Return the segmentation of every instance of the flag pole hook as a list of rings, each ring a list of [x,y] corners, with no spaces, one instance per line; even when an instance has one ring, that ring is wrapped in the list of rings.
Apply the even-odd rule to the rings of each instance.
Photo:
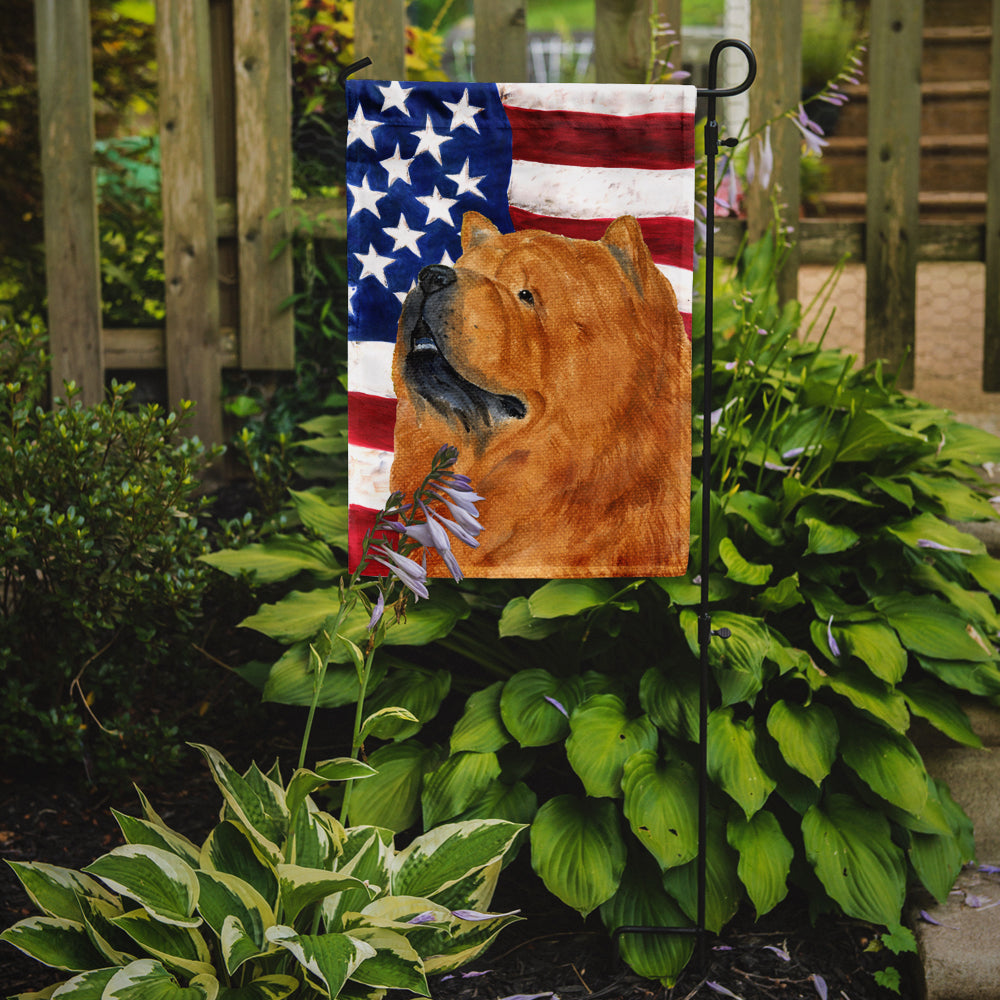
[[[712,629],[709,599],[711,505],[710,501],[712,376],[715,202],[715,161],[721,146],[734,147],[739,140],[732,137],[720,141],[716,110],[716,99],[739,95],[749,89],[756,77],[757,67],[755,53],[745,41],[734,39],[724,39],[715,44],[710,55],[708,67],[708,88],[698,88],[697,97],[707,99],[707,117],[704,134],[707,175],[705,256],[706,270],[703,346],[704,353],[703,438],[701,475],[702,497],[700,581],[700,604],[698,622],[700,657],[698,804],[697,911],[695,927],[620,926],[612,934],[616,943],[622,934],[692,934],[696,936],[698,963],[702,972],[707,968],[706,935],[708,775],[707,770],[707,725],[710,677],[708,651],[713,636],[726,640],[731,634],[728,628]],[[727,88],[717,88],[718,63],[720,55],[727,48],[736,48],[744,53],[748,66],[747,76],[739,85]]]
[[[348,77],[372,64],[372,60],[367,56],[342,68],[339,72],[337,78],[337,82],[342,90],[346,90],[346,81]]]

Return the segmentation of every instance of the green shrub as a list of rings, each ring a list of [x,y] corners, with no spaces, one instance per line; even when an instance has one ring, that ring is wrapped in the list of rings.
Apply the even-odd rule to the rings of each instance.
[[[40,325],[0,324],[0,587],[0,669],[3,675],[0,737],[5,757],[61,763],[80,758],[95,770],[123,768],[144,756],[175,752],[176,736],[166,716],[158,713],[157,694],[191,661],[186,640],[197,623],[207,574],[197,559],[207,548],[205,529],[197,522],[204,503],[193,499],[208,454],[202,444],[184,434],[188,404],[176,416],[153,406],[129,407],[130,386],[113,384],[105,402],[83,407],[72,384],[51,409],[43,408],[45,366]]]

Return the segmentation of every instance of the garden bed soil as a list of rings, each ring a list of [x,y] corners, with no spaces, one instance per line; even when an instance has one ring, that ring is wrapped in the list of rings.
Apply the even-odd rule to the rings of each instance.
[[[741,912],[721,936],[705,941],[706,968],[689,967],[672,990],[635,975],[616,958],[595,914],[585,922],[546,893],[523,855],[503,873],[494,906],[498,910],[520,909],[526,919],[502,932],[490,950],[468,968],[449,978],[430,978],[434,1000],[496,1000],[507,997],[559,997],[563,1000],[687,1000],[733,996],[753,1000],[829,997],[833,1000],[886,1000],[894,995],[875,984],[874,974],[892,964],[902,972],[901,996],[918,995],[905,960],[873,949],[874,930],[861,922],[825,917],[812,927],[802,900],[790,900],[756,924],[750,914]],[[0,779],[0,859],[36,860],[78,869],[122,842],[111,807],[135,815],[140,811],[133,791],[103,794],[66,775],[6,775]],[[192,751],[191,766],[149,793],[154,806],[168,824],[198,841],[215,822],[221,800],[201,758]],[[40,989],[61,977],[0,942],[0,996]],[[32,907],[10,869],[0,864],[0,928],[32,914]],[[280,745],[292,759],[292,731],[281,717],[273,740],[262,741],[258,729],[256,747]],[[217,745],[237,764],[247,762],[246,747],[221,739]]]

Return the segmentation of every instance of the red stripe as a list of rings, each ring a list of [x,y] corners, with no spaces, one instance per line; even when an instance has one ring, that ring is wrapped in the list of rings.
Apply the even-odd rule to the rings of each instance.
[[[656,263],[691,270],[693,266],[693,251],[694,227],[693,221],[674,217],[650,217],[638,219],[645,241]],[[599,240],[613,220],[609,218],[583,219],[570,219],[538,215],[510,205],[510,216],[516,231],[531,228],[578,239]]]
[[[365,534],[374,528],[378,512],[372,509],[351,503],[349,507],[348,530],[348,570],[353,573],[361,559]],[[370,559],[363,571],[365,575],[374,576],[388,575],[388,569]],[[381,532],[375,537],[376,542],[386,540],[391,542],[399,537],[393,532],[387,533]]]
[[[348,392],[348,442],[352,444],[390,452],[394,450],[394,430],[396,415],[396,402],[394,398],[377,396],[356,392]]]
[[[693,324],[692,319],[692,314],[683,312],[682,311],[681,316],[689,341],[692,339],[692,328]]]
[[[694,164],[694,115],[684,113],[666,113],[625,116],[556,110],[546,111],[504,106],[512,128],[512,159],[578,166],[597,166],[663,170],[692,168]]]

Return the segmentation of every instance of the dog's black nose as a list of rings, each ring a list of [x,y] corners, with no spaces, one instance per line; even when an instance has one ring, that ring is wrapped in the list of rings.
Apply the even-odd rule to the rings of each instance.
[[[456,282],[456,275],[453,269],[445,265],[429,265],[420,271],[418,277],[419,284],[426,296]]]

